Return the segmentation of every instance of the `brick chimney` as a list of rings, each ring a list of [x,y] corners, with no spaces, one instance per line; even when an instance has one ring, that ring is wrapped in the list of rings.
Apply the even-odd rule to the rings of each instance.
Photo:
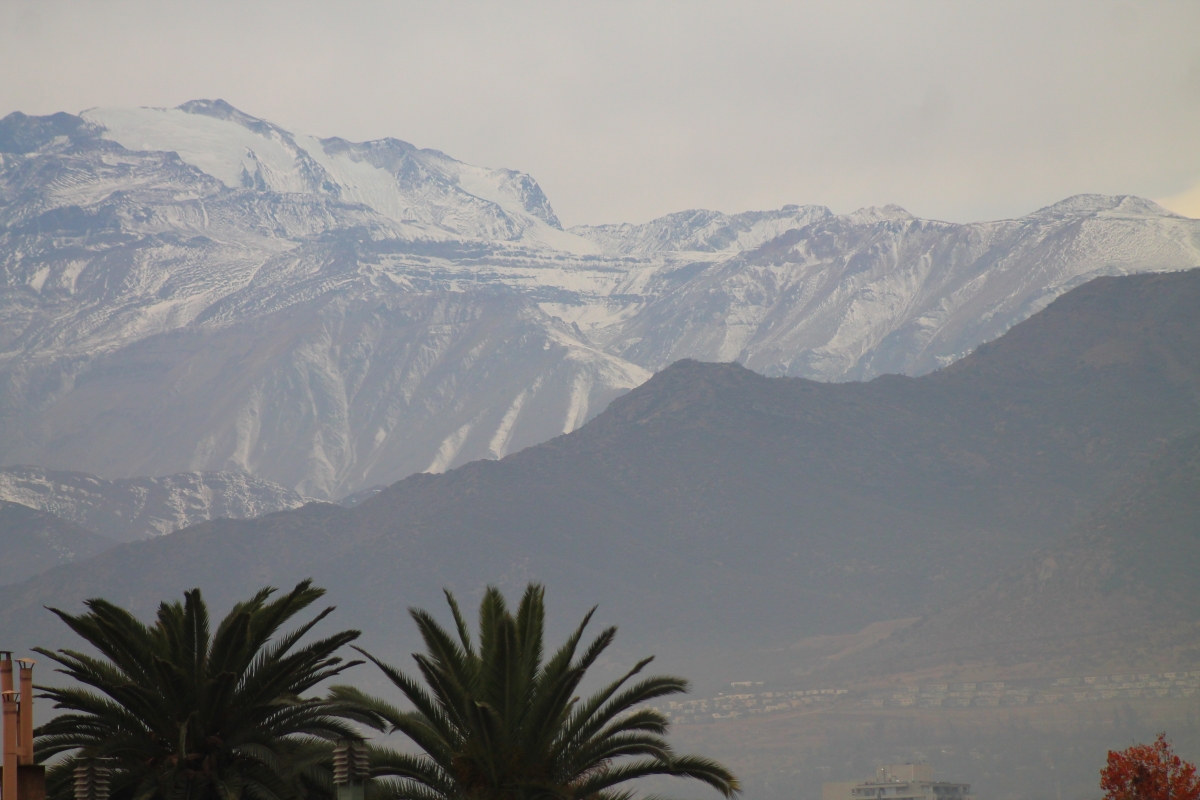
[[[12,652],[0,651],[0,696],[3,708],[3,759],[0,771],[0,800],[45,800],[45,768],[34,763],[33,748],[33,660],[19,659],[19,692],[14,686],[13,663]]]

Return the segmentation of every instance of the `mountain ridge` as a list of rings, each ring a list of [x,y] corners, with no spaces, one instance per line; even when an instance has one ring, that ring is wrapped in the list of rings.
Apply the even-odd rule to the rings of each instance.
[[[922,220],[891,206],[838,215],[816,205],[730,215],[707,211],[680,212],[639,226],[581,226],[564,232],[537,181],[521,172],[475,167],[395,139],[358,143],[293,133],[216,101],[194,101],[175,109],[92,109],[81,116],[12,114],[0,121],[0,461],[88,471],[111,479],[195,471],[243,471],[309,496],[331,499],[411,474],[504,455],[579,426],[616,397],[676,360],[738,361],[759,372],[834,381],[930,372],[989,342],[1069,289],[1099,275],[1178,270],[1200,265],[1200,221],[1183,219],[1138,199],[1080,196],[1015,220],[964,225]],[[145,441],[128,452],[114,445],[96,409],[118,410]],[[238,338],[271,329],[273,353],[250,356]],[[175,379],[188,372],[232,376],[208,386]],[[221,419],[188,408],[223,407]]]
[[[20,582],[59,565],[86,559],[112,547],[117,543],[60,517],[11,501],[0,499],[0,544],[3,548],[4,557],[0,561],[0,586]]]
[[[621,648],[659,652],[666,670],[688,665],[688,673],[708,686],[739,673],[792,669],[775,653],[780,645],[814,635],[853,632],[880,620],[928,615],[950,599],[965,597],[1055,539],[1150,464],[1164,441],[1200,434],[1200,325],[1200,271],[1100,279],[1075,290],[951,368],[924,377],[883,376],[868,383],[822,383],[800,378],[769,378],[735,365],[682,361],[618,400],[580,429],[497,460],[477,461],[438,475],[417,473],[348,508],[316,503],[252,520],[211,522],[105,553],[84,565],[62,567],[0,592],[0,633],[6,641],[52,643],[59,634],[34,611],[49,599],[68,604],[98,593],[146,613],[161,599],[200,583],[214,604],[226,603],[265,583],[281,585],[310,576],[326,587],[345,617],[365,626],[367,647],[389,659],[416,645],[403,623],[406,606],[429,603],[447,586],[469,603],[487,582],[515,592],[528,580],[544,580],[566,621],[600,601],[603,617],[622,623]]]
[[[305,504],[309,499],[275,484],[238,473],[187,473],[151,478],[106,480],[87,473],[49,470],[44,468],[25,465],[0,468],[0,501],[9,501],[55,515],[114,542],[129,542],[167,533],[213,518],[248,518]]]

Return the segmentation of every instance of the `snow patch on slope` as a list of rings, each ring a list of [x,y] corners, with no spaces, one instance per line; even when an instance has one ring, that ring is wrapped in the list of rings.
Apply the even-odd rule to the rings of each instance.
[[[80,116],[103,129],[101,135],[129,150],[174,152],[185,162],[216,178],[228,188],[322,196],[348,203],[360,203],[398,223],[419,226],[409,233],[419,238],[446,239],[448,234],[516,241],[531,247],[588,256],[600,252],[594,242],[563,231],[546,197],[531,176],[507,169],[490,169],[462,163],[434,150],[421,150],[397,139],[356,144],[337,139],[319,140],[310,136],[296,135],[245,114],[219,101],[194,101],[178,108],[90,109]]]
[[[279,192],[307,192],[311,188],[297,170],[296,156],[279,137],[265,136],[230,121],[189,113],[179,109],[135,108],[95,108],[81,113],[81,117],[104,128],[102,136],[116,142],[128,150],[173,151],[185,162],[216,178],[229,188],[243,188],[246,177],[262,176],[263,188]]]
[[[435,474],[439,474],[446,471],[453,462],[465,442],[474,423],[468,422],[463,425],[453,432],[443,440],[431,464],[424,472]]]

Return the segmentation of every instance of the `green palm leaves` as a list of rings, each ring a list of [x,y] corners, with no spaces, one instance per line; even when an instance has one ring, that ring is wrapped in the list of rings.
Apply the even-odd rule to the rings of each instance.
[[[303,697],[303,692],[361,662],[342,662],[335,651],[358,638],[358,631],[343,631],[301,646],[301,640],[332,611],[330,607],[289,633],[280,629],[325,593],[306,580],[282,597],[267,588],[235,607],[213,632],[200,590],[186,592],[183,603],[163,603],[152,626],[105,600],[90,599],[82,616],[51,610],[100,653],[100,658],[72,650],[40,651],[83,687],[41,690],[63,713],[36,731],[35,754],[38,761],[65,754],[49,770],[53,800],[69,800],[74,767],[98,758],[111,769],[112,800],[293,800],[330,795],[330,739],[360,739],[351,721],[406,735],[425,752],[419,756],[375,747],[370,754],[375,781],[367,795],[395,800],[629,800],[628,781],[653,775],[701,780],[728,798],[738,792],[737,780],[720,764],[698,756],[676,755],[666,741],[667,719],[646,702],[688,690],[684,680],[666,676],[639,677],[649,658],[584,701],[576,693],[583,677],[614,639],[615,627],[582,644],[591,613],[548,660],[544,652],[544,589],[530,584],[514,614],[496,588],[488,588],[481,605],[477,644],[452,595],[447,595],[457,631],[449,634],[426,611],[411,611],[428,651],[415,657],[424,684],[368,655],[415,707],[403,712],[352,687],[335,687],[325,699]]]
[[[71,754],[50,769],[49,786],[55,799],[71,797],[71,771],[81,759],[104,758],[113,771],[111,788],[113,800],[239,800],[285,800],[329,789],[329,739],[360,737],[347,719],[379,724],[355,706],[339,700],[302,698],[304,691],[360,662],[344,662],[333,653],[358,637],[359,631],[342,631],[300,647],[300,640],[333,610],[329,607],[295,630],[280,634],[281,627],[325,594],[306,580],[275,600],[269,588],[236,605],[211,633],[208,611],[199,590],[187,592],[183,603],[162,603],[155,624],[147,626],[121,608],[98,598],[86,602],[88,612],[78,616],[50,609],[104,657],[98,658],[71,650],[37,651],[58,663],[62,672],[89,688],[43,689],[44,695],[67,711],[38,729],[35,754],[38,762],[64,752]]]
[[[421,757],[379,749],[373,752],[373,775],[388,778],[375,786],[397,800],[624,800],[633,794],[621,786],[631,780],[660,774],[701,780],[729,798],[739,790],[735,777],[721,765],[704,757],[675,755],[664,737],[669,723],[659,711],[641,706],[650,700],[687,691],[686,681],[669,676],[637,677],[652,659],[645,659],[621,677],[582,702],[575,693],[586,672],[612,642],[617,629],[610,627],[581,649],[582,640],[591,612],[549,660],[543,660],[544,589],[530,584],[515,614],[511,613],[498,589],[488,588],[479,611],[479,645],[474,642],[454,597],[446,592],[457,630],[452,636],[423,610],[411,610],[428,652],[414,656],[425,685],[367,654],[416,708],[405,713],[349,687],[335,687],[330,700],[360,705],[386,721],[388,731],[403,733],[426,753]]]

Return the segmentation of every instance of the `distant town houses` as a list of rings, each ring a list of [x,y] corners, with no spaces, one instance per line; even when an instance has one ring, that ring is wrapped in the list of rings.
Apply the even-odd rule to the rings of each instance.
[[[844,688],[821,688],[823,689],[765,691],[756,693],[742,693],[719,694],[714,697],[669,702],[659,708],[669,714],[673,722],[684,724],[725,719],[732,719],[744,716],[798,709],[817,704],[828,704],[850,692]],[[737,682],[732,685],[737,688],[753,685],[748,682]]]
[[[1193,696],[1200,687],[1200,671],[1148,673],[1105,676],[1061,677],[1046,681],[990,682],[971,682],[915,686],[887,693],[873,693],[859,700],[863,707],[898,707],[911,706],[934,707],[999,706],[1097,701],[1121,698],[1152,698]]]
[[[708,697],[668,702],[657,706],[677,724],[705,723],[756,715],[798,711],[835,705],[866,708],[926,707],[935,708],[1010,706],[1100,701],[1124,698],[1157,698],[1194,696],[1200,689],[1200,670],[1097,676],[1074,676],[1016,681],[987,681],[927,684],[888,690],[859,690],[843,687],[754,690],[765,686],[761,681],[738,681],[731,684],[731,692]]]

